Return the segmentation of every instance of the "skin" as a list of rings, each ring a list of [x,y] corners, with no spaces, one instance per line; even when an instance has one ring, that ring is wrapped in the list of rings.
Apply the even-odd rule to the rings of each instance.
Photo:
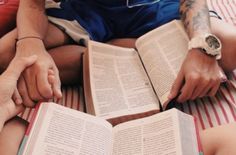
[[[48,23],[47,18],[44,13],[44,6],[45,0],[21,0],[17,17],[17,28],[0,39],[0,67],[2,72],[5,70],[14,56],[19,59],[36,55],[37,59],[35,63],[27,68],[19,78],[18,87],[19,95],[15,89],[15,96],[22,96],[22,101],[25,106],[31,107],[35,105],[35,101],[46,100],[55,96],[59,98],[61,97],[60,86],[60,78],[63,84],[64,83],[76,81],[79,75],[80,67],[81,55],[86,49],[83,47],[67,45],[70,43],[70,38],[60,30],[52,24]],[[212,33],[217,35],[220,39],[223,45],[222,54],[222,58],[218,63],[215,59],[204,54],[197,49],[190,50],[173,85],[172,90],[169,96],[170,99],[174,98],[179,94],[177,101],[182,102],[204,96],[211,96],[215,94],[219,86],[219,65],[226,71],[231,71],[236,68],[236,63],[233,58],[236,58],[236,52],[233,51],[236,49],[236,31],[234,27],[214,18],[210,19],[208,15],[207,7],[205,1],[189,0],[181,0],[181,4],[180,11],[184,25],[190,39],[198,35],[206,33]],[[110,43],[119,45],[120,44],[130,47],[132,47],[136,39],[124,39],[120,40],[112,41]],[[19,41],[15,47],[15,39],[24,37],[26,36],[37,36],[43,39],[27,39]],[[10,129],[8,129],[4,134],[10,134]],[[6,136],[0,138],[0,140],[4,140],[8,137]],[[66,55],[68,59],[61,61]],[[37,24],[39,20],[41,24]],[[15,146],[19,146],[18,142]],[[12,142],[14,143],[14,138]]]
[[[169,98],[171,99],[175,98],[179,94],[180,94],[177,99],[178,102],[184,102],[188,100],[192,100],[198,97],[209,96],[214,96],[219,88],[220,82],[220,73],[219,75],[220,69],[218,63],[216,59],[205,54],[198,49],[191,49],[188,53],[184,61],[175,81],[172,88]],[[190,39],[208,33],[212,33],[210,23],[209,12],[207,6],[206,1],[188,0],[180,0],[180,12],[182,21]]]

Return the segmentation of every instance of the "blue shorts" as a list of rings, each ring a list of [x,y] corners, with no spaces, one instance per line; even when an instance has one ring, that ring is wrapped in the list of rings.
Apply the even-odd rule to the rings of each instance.
[[[158,2],[150,5],[138,6],[130,8],[126,6],[126,0],[65,0],[60,3],[58,7],[49,7],[47,10],[47,15],[56,19],[61,19],[75,23],[76,22],[84,29],[89,36],[89,38],[96,41],[105,42],[111,39],[116,38],[136,38],[159,26],[160,26],[174,19],[179,19],[179,0],[161,0]]]

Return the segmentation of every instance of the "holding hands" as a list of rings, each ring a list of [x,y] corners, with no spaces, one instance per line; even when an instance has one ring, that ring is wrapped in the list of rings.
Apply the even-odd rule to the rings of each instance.
[[[33,56],[23,58],[17,58],[19,59],[14,58],[7,69],[0,77],[0,132],[5,122],[6,121],[12,117],[16,115],[24,109],[24,106],[20,103],[22,103],[22,99],[18,92],[16,87],[18,79],[25,68],[29,67],[37,61],[37,56],[33,55]]]
[[[62,94],[60,89],[61,85],[58,70],[53,60],[50,55],[46,51],[42,41],[34,38],[29,38],[27,39],[18,41],[17,44],[17,49],[16,56],[17,58],[28,57],[33,55],[37,55],[38,58],[34,64],[26,69],[23,73],[21,78],[19,80],[18,89],[19,87],[19,92],[22,96],[25,106],[32,107],[39,101],[46,100],[53,98],[54,96],[57,98],[61,98]],[[29,40],[32,45],[31,46],[27,46]],[[52,78],[52,74],[53,76],[53,81]]]

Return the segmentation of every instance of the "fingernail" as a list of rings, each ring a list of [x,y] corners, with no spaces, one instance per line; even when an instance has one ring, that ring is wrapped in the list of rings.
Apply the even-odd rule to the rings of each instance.
[[[16,99],[15,103],[18,105],[22,104],[23,100],[22,102],[22,99]]]

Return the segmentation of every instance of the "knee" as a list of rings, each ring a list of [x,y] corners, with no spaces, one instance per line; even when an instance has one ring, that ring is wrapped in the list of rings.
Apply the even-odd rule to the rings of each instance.
[[[220,20],[214,19],[211,20],[212,29],[213,33],[218,36],[222,43],[222,57],[220,61],[219,62],[224,71],[229,72],[235,69],[236,69],[236,32],[236,28],[233,26]]]
[[[236,32],[234,37],[234,35],[232,35],[224,36],[222,40],[222,57],[220,61],[219,62],[221,66],[224,70],[224,71],[229,72],[234,71],[232,70],[236,69],[236,60],[235,62],[236,58]]]
[[[66,71],[64,70],[71,71],[78,71],[81,67],[82,54],[86,51],[86,48],[84,47],[79,46],[75,45],[66,45],[64,46],[63,46],[53,49],[49,51],[50,54],[54,60],[57,66],[60,71]]]

